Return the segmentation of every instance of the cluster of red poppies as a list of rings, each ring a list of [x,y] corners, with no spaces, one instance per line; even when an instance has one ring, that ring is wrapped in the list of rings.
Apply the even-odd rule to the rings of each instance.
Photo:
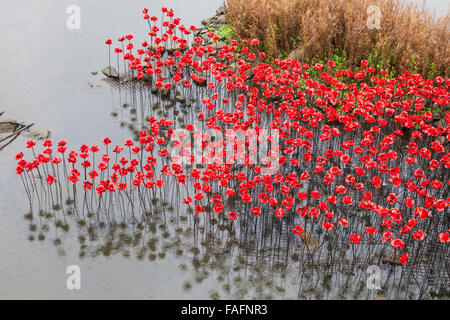
[[[168,19],[161,21],[143,9],[144,19],[148,21],[151,47],[146,40],[135,53],[132,34],[118,39],[122,46],[113,50],[128,64],[125,72],[136,74],[138,79],[149,76],[157,89],[194,90],[195,85],[207,84],[205,96],[201,99],[204,109],[195,116],[208,129],[223,133],[227,130],[259,131],[267,127],[276,132],[281,141],[272,148],[261,163],[252,162],[247,148],[240,149],[241,166],[231,163],[208,162],[191,151],[192,143],[183,143],[185,132],[195,132],[202,141],[202,149],[212,142],[190,122],[182,135],[171,120],[149,117],[150,130],[139,132],[139,141],[127,140],[124,145],[110,149],[111,139],[104,138],[105,153],[100,156],[98,147],[84,145],[77,151],[67,151],[65,140],[57,143],[57,156],[51,140],[44,141],[44,150],[36,154],[34,142],[28,141],[28,148],[33,149],[34,159],[26,162],[22,153],[17,155],[17,173],[36,171],[51,185],[66,178],[73,185],[81,184],[85,191],[94,190],[101,196],[106,193],[124,192],[132,186],[140,190],[160,188],[172,177],[180,184],[192,184],[193,194],[182,199],[183,203],[193,207],[196,215],[205,212],[205,202],[212,203],[212,215],[225,212],[224,202],[230,198],[236,198],[249,209],[250,215],[273,214],[280,219],[294,216],[299,221],[292,231],[300,237],[303,231],[302,219],[309,216],[328,232],[340,228],[350,228],[350,243],[357,244],[365,237],[389,243],[393,248],[403,251],[399,262],[406,264],[409,256],[406,249],[408,241],[422,241],[428,237],[445,243],[450,241],[448,225],[450,154],[448,147],[450,139],[449,78],[424,79],[420,74],[403,73],[396,77],[389,77],[386,70],[377,70],[365,61],[361,61],[361,70],[339,69],[335,62],[305,64],[293,59],[268,61],[264,52],[256,52],[257,40],[233,40],[219,48],[203,44],[203,38],[195,37],[191,45],[189,38],[195,27],[185,27],[170,9],[163,8],[162,13]],[[370,215],[372,224],[363,226],[352,223],[355,211],[359,215]],[[171,155],[169,148],[170,142],[183,150],[181,157]],[[230,220],[237,220],[242,212],[235,208],[227,213]],[[203,168],[186,168],[183,163],[204,162]],[[214,151],[219,154],[225,141],[214,141]],[[220,37],[209,31],[208,38],[217,42]],[[270,167],[277,169],[270,174],[262,170]],[[62,165],[65,172],[56,174]],[[438,222],[431,225],[430,219]]]

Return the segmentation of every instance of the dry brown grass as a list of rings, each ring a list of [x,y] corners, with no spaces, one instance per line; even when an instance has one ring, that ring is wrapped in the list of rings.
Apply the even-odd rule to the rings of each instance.
[[[449,15],[438,19],[429,12],[418,7],[395,0],[228,0],[227,21],[233,27],[238,38],[257,38],[263,41],[261,47],[272,57],[285,56],[297,46],[296,57],[305,61],[330,59],[336,53],[341,56],[346,53],[345,64],[349,67],[359,66],[360,60],[367,59],[375,66],[400,72],[408,70],[430,76],[437,75],[448,76],[450,59],[449,40]],[[381,11],[381,28],[369,30],[366,25],[368,5],[378,5]],[[302,37],[300,41],[294,41],[298,36]]]

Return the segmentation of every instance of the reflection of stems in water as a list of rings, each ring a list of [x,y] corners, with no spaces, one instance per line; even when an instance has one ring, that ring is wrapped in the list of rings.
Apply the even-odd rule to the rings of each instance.
[[[67,169],[65,156],[63,151],[62,155],[63,163],[64,171],[63,169],[64,174],[64,178],[66,182],[68,180]],[[65,183],[67,193],[69,193],[69,184],[67,183]]]
[[[143,199],[142,194],[140,189],[140,185],[139,187],[138,185],[137,190],[139,201],[140,206],[142,211],[145,217],[145,213],[147,212],[145,206],[145,199]]]
[[[97,223],[100,219],[100,214],[99,216],[100,211],[102,196],[104,195],[100,194],[98,202],[98,206],[96,211]]]
[[[125,223],[125,217],[126,212],[124,203],[122,193],[116,193],[116,200],[118,204],[119,209],[121,212],[122,219],[122,223]]]
[[[145,191],[145,195],[148,201],[150,209],[149,207],[149,213],[153,213],[153,205],[152,201],[151,192],[152,192],[154,191],[148,189]],[[153,216],[154,215],[150,214],[150,217],[153,218]]]
[[[132,215],[134,219],[135,221],[136,219],[134,212],[134,203],[132,199],[130,197],[126,191],[125,193],[126,197],[127,197],[131,204],[131,209]],[[131,186],[130,188],[130,193],[131,191]]]
[[[30,177],[27,170],[24,171],[27,178],[26,180],[27,180],[31,181],[29,182],[33,189],[33,193],[34,191],[36,194],[37,200],[38,198],[38,203],[42,202],[41,201],[39,193],[36,186],[35,187],[36,182],[34,178],[33,180],[33,176]]]
[[[159,189],[160,197],[163,201],[162,206],[162,210],[164,219],[164,223],[166,223],[166,218],[165,205],[165,201],[162,193],[161,188],[157,188]]]
[[[353,275],[354,266],[356,262],[356,253],[357,249],[355,248],[356,246],[356,244],[351,244],[351,248],[352,260],[351,265],[349,269],[347,269],[347,271],[349,275],[347,278],[346,282],[345,282],[343,291],[345,292],[347,291],[349,282],[351,275]]]
[[[21,174],[20,176],[25,187],[26,193],[29,200],[30,207],[32,207],[32,201],[28,186],[27,182],[25,180]]]

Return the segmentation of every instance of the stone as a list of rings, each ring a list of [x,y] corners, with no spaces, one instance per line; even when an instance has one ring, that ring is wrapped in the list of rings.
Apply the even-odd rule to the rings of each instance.
[[[303,244],[309,252],[314,252],[319,247],[319,243],[317,239],[309,232],[305,230],[303,230],[303,231],[300,237],[301,237]]]
[[[386,258],[382,259],[383,264],[384,263],[387,263],[393,265],[401,266],[400,259],[400,254],[398,253],[392,253]]]
[[[200,87],[205,87],[207,86],[207,82],[208,82],[206,79],[206,77],[204,81],[200,83],[199,81],[195,81],[195,84]],[[197,76],[199,76],[198,74]]]
[[[201,37],[203,41],[203,44],[206,45],[211,44],[211,40],[212,41],[210,37],[206,34],[202,35]]]
[[[159,47],[157,44],[153,43],[152,43],[146,48],[154,52],[158,51],[157,50],[157,47]],[[163,47],[162,45],[163,50],[160,52],[162,53],[166,52],[165,51],[164,45]]]
[[[50,136],[50,132],[49,130],[37,129],[36,130],[32,129],[29,129],[24,131],[24,135],[34,139],[42,140],[44,139],[48,139]]]
[[[170,89],[163,88],[161,91],[161,95],[164,97],[169,97],[170,95]]]
[[[301,47],[297,47],[288,55],[287,59],[295,59],[300,61],[303,60],[304,56],[304,49]]]
[[[117,71],[114,67],[110,66],[103,68],[102,71],[103,74],[109,77],[115,78],[119,78],[119,75]]]
[[[149,83],[151,83],[153,80],[152,76],[150,75],[144,74],[143,80]]]
[[[185,102],[186,104],[186,98],[185,96],[181,94],[177,94],[175,97],[175,99],[176,101],[184,104]]]
[[[179,46],[178,44],[174,44],[169,48],[167,50],[169,54],[173,54],[175,51],[179,50],[181,51]]]
[[[21,124],[14,120],[10,119],[2,119],[0,122],[0,133],[14,132],[15,131],[21,126]]]
[[[216,15],[223,15],[225,14],[225,10],[224,6],[219,7],[216,11]]]
[[[221,16],[216,16],[215,22],[219,25],[222,25],[226,23],[226,20],[225,15],[219,15]]]
[[[211,23],[212,19],[210,18],[208,18],[201,21],[201,23],[202,25],[207,26]]]

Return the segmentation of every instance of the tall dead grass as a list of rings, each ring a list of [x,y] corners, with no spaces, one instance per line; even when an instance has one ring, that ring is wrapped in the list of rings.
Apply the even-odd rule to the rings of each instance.
[[[385,68],[398,72],[408,70],[429,76],[442,75],[447,76],[449,72],[450,53],[449,46],[449,15],[437,19],[428,11],[402,1],[394,0],[228,0],[227,21],[234,29],[237,37],[260,38],[262,47],[271,57],[286,56],[294,49],[293,56],[304,61],[331,59],[334,55],[345,56],[345,64],[349,67],[359,66],[361,60],[368,59],[371,64],[380,68]],[[365,25],[369,15],[367,9],[369,5],[377,5],[381,12],[380,29],[370,29]]]

